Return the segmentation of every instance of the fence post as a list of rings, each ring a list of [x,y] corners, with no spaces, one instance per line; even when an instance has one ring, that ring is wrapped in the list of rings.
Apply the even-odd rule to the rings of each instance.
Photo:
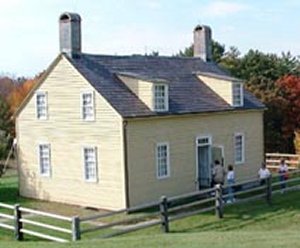
[[[219,218],[223,218],[223,199],[222,199],[223,197],[222,186],[221,184],[217,184],[215,187],[215,205],[216,209],[215,207],[216,216]]]
[[[169,227],[168,210],[168,205],[167,198],[166,196],[162,196],[160,200],[160,209],[162,225],[162,231],[166,233],[170,232],[169,231]]]
[[[23,226],[23,223],[19,220],[23,217],[22,216],[20,209],[20,205],[19,204],[15,204],[17,205],[14,205],[14,212],[15,224],[14,222],[15,232],[14,230],[15,238],[16,240],[21,241],[23,240],[23,232],[22,234],[21,230]]]
[[[81,239],[80,226],[80,218],[77,216],[73,217],[72,218],[72,241],[76,241]]]
[[[268,204],[271,204],[272,202],[272,175],[271,175],[267,178],[266,179],[266,200]]]

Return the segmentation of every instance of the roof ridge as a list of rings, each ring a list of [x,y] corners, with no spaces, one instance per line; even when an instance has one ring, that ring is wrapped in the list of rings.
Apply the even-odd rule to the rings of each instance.
[[[119,55],[101,54],[84,53],[80,54],[85,57],[94,57],[119,58],[137,58],[142,57],[140,58],[158,59],[169,59],[188,60],[194,60],[199,61],[206,64],[217,64],[214,62],[205,62],[201,59],[197,57],[189,57],[177,56],[169,55],[171,56],[165,55],[154,56],[148,55],[137,54],[127,55]]]

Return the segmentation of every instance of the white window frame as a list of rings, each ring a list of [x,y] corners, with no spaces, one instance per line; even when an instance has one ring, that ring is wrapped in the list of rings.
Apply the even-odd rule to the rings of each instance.
[[[165,112],[169,110],[169,88],[167,84],[154,84],[153,87],[153,107],[154,111],[159,112]],[[164,109],[156,108],[156,100],[157,102],[156,93],[156,87],[162,87],[160,86],[164,87],[164,107],[165,107]]]
[[[240,107],[244,105],[244,99],[243,88],[243,84],[238,82],[233,82],[232,85],[232,105],[235,107]],[[236,97],[240,97],[239,102],[235,101]],[[237,91],[236,92],[235,87],[239,87],[239,90]],[[238,95],[235,94],[237,93]]]
[[[158,142],[160,143],[156,143],[155,149],[156,171],[156,175],[157,179],[165,179],[170,177],[170,153],[169,142]],[[162,168],[158,166],[160,166],[159,163],[158,151],[159,147],[161,147],[164,146],[166,147],[167,156],[166,161],[166,175],[160,175],[160,170]]]
[[[98,150],[96,146],[83,146],[82,150],[83,162],[83,166],[84,178],[85,182],[89,182],[94,183],[98,182]],[[93,178],[88,178],[86,162],[87,162],[85,158],[86,158],[85,153],[86,149],[93,149],[94,151],[94,164],[95,162],[94,174],[95,174]]]
[[[47,120],[48,118],[48,96],[47,92],[41,91],[37,91],[35,95],[36,112],[36,118],[39,120]],[[38,103],[38,96],[44,96],[45,98],[45,106],[40,106]],[[40,116],[39,113],[40,113],[40,109],[41,107],[45,107],[45,115]]]
[[[95,100],[94,91],[84,91],[82,92],[81,93],[80,102],[81,106],[80,104],[81,110],[81,119],[84,121],[95,121]],[[84,95],[88,95],[86,94],[91,94],[92,98],[91,96],[92,101],[91,106],[84,106],[84,101],[83,103]],[[85,107],[92,107],[92,116],[89,117],[85,117],[84,114],[85,111],[84,110]]]
[[[51,175],[51,145],[48,143],[39,143],[38,146],[38,158],[39,170],[39,174],[44,177],[50,177]],[[44,168],[45,165],[42,164],[41,149],[42,146],[46,146],[48,150],[48,171],[45,173],[42,168]]]
[[[245,162],[245,137],[244,133],[242,133],[238,132],[240,133],[235,133],[234,136],[234,158],[235,164],[244,164]],[[240,151],[241,153],[241,160],[237,160],[237,151],[238,147],[237,146],[237,138],[240,137],[241,137],[241,149],[240,147],[241,151]]]

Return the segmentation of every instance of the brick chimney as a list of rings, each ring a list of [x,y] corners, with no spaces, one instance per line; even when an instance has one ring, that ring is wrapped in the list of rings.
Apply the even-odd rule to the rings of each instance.
[[[199,25],[195,27],[194,32],[194,57],[200,57],[203,61],[207,62],[212,61],[212,35],[211,28],[208,26],[203,25]]]
[[[81,18],[79,14],[66,12],[62,14],[61,15],[59,19],[59,28],[60,48],[60,52],[64,53],[71,57],[75,57],[79,55],[81,52]]]

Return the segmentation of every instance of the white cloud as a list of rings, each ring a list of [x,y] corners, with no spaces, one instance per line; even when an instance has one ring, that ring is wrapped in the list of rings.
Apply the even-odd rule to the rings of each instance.
[[[223,17],[234,14],[242,12],[249,9],[251,7],[249,5],[234,2],[222,1],[216,1],[211,3],[202,9],[202,13],[207,17]]]

